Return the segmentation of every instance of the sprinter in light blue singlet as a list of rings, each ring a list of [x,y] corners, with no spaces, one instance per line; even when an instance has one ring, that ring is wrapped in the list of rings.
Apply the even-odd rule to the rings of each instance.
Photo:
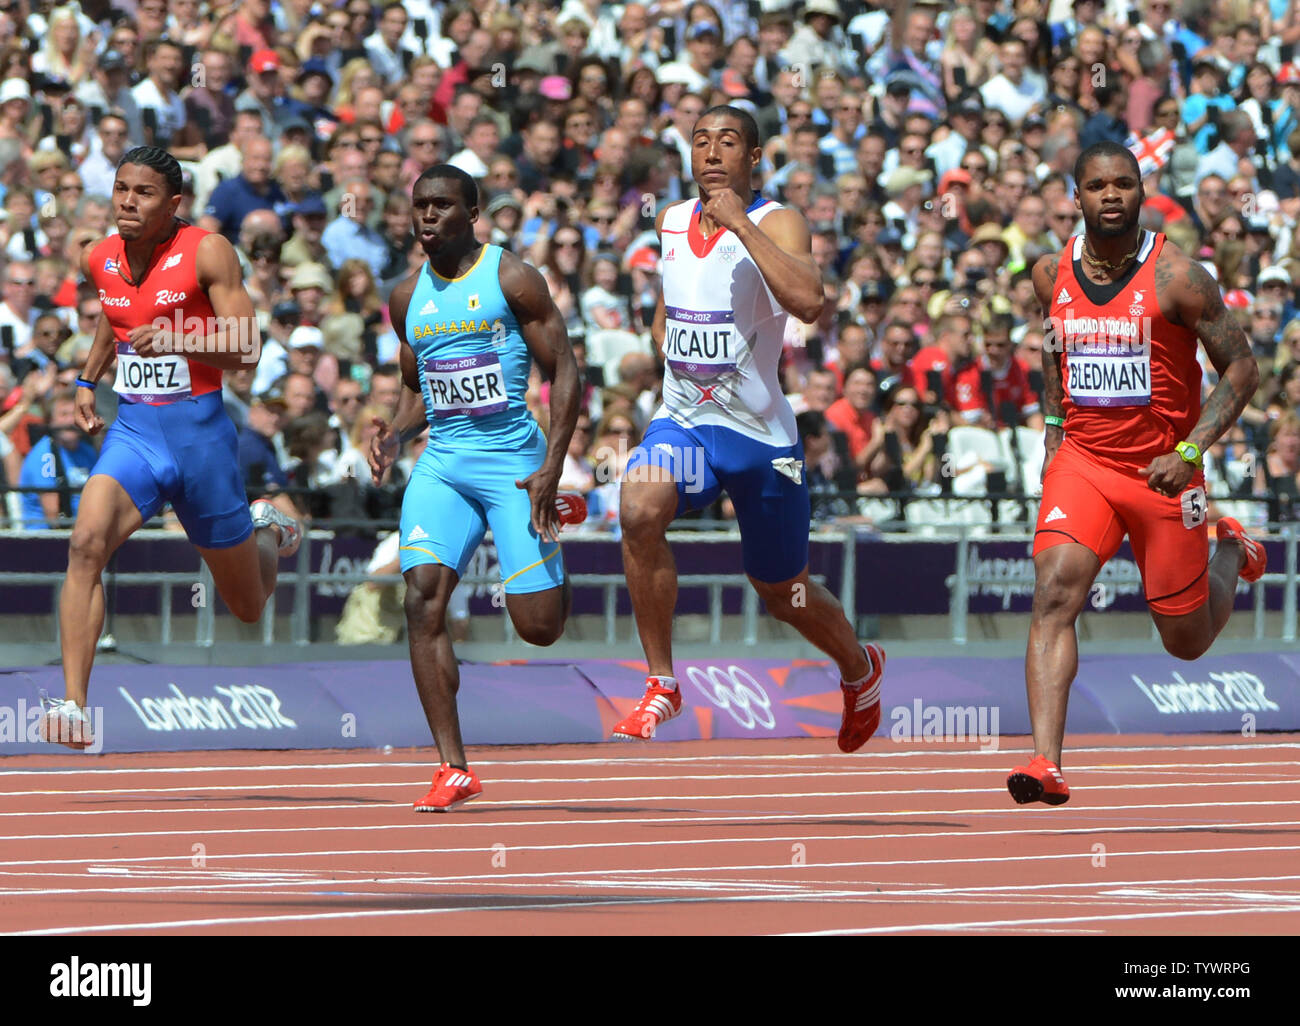
[[[399,338],[403,388],[392,426],[379,419],[369,458],[376,483],[396,458],[400,444],[428,428],[431,436],[403,497],[399,562],[407,584],[405,607],[414,679],[442,761],[428,793],[414,804],[418,812],[444,812],[481,794],[483,788],[465,759],[456,702],[460,674],[446,626],[447,601],[489,527],[497,549],[506,610],[519,636],[532,644],[550,645],[562,634],[571,603],[558,540],[560,523],[581,523],[587,513],[581,496],[557,495],[557,485],[579,410],[578,370],[563,320],[540,273],[514,255],[474,239],[479,189],[468,173],[449,165],[436,165],[423,172],[412,190],[412,225],[428,260],[418,274],[396,286],[390,300],[391,321]],[[544,435],[525,403],[532,362],[551,383],[548,433]]]
[[[432,432],[429,445],[414,470],[402,511],[400,556],[402,572],[428,561],[451,567],[461,576],[489,526],[492,531],[506,593],[522,594],[562,586],[564,576],[559,544],[542,539],[530,524],[530,495],[515,485],[541,467],[547,442],[524,401],[532,358],[499,282],[501,248],[484,244],[473,267],[461,277],[446,280],[427,263],[420,269],[405,318],[406,338],[414,353],[424,408]]]

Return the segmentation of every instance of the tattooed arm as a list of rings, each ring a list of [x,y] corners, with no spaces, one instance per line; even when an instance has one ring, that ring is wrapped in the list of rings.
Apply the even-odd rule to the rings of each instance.
[[[1247,337],[1224,305],[1219,285],[1200,264],[1180,254],[1172,264],[1173,278],[1166,281],[1158,268],[1156,277],[1158,296],[1162,285],[1166,285],[1177,321],[1195,331],[1221,378],[1203,406],[1199,420],[1187,438],[1203,453],[1221,437],[1240,416],[1259,386],[1259,371]],[[1175,453],[1159,456],[1142,472],[1152,490],[1170,495],[1178,495],[1190,480],[1196,470]]]
[[[1044,416],[1064,417],[1064,391],[1061,368],[1063,350],[1049,319],[1052,293],[1059,267],[1060,253],[1042,256],[1035,264],[1032,275],[1035,291],[1044,315],[1044,337],[1042,353],[1042,366],[1044,385],[1042,412]],[[1045,457],[1043,465],[1044,474],[1064,438],[1064,429],[1048,423],[1045,427]]]
[[[1258,366],[1245,333],[1226,308],[1218,285],[1199,263],[1188,260],[1187,285],[1179,291],[1178,315],[1182,322],[1193,327],[1220,379],[1204,406],[1199,421],[1187,438],[1203,452],[1216,442],[1240,416],[1259,386]]]

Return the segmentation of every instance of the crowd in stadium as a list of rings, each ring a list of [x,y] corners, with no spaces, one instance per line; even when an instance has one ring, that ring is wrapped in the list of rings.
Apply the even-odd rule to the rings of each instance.
[[[765,151],[754,187],[805,214],[828,301],[817,324],[790,324],[781,370],[806,448],[816,519],[860,517],[879,496],[1030,489],[1045,334],[1029,271],[1081,229],[1071,170],[1083,146],[1109,138],[1138,155],[1147,196],[1142,221],[1209,267],[1250,338],[1262,371],[1258,396],[1206,467],[1214,497],[1270,497],[1269,516],[1288,516],[1300,479],[1300,119],[1300,6],[1285,0],[1053,0],[1049,3],[973,0],[968,7],[906,0],[731,0],[612,4],[592,0],[443,2],[96,0],[65,4],[0,0],[0,455],[5,485],[55,489],[9,497],[11,526],[67,525],[96,449],[74,426],[72,388],[95,332],[101,300],[78,276],[80,247],[113,229],[110,196],[117,159],[134,144],[165,146],[187,171],[180,215],[235,242],[265,341],[259,364],[226,375],[226,408],[240,429],[240,458],[249,489],[302,488],[300,506],[313,517],[394,519],[421,439],[377,488],[364,460],[375,417],[392,418],[401,386],[386,297],[425,257],[411,233],[410,187],[423,168],[450,161],[482,183],[478,238],[516,251],[540,269],[568,326],[587,385],[561,488],[588,493],[593,522],[617,525],[618,476],[656,406],[662,367],[648,336],[662,269],[653,219],[665,204],[692,196],[689,137],[694,120],[712,105],[733,104],[753,113]],[[1025,440],[1018,468],[948,446],[954,428],[975,427]],[[529,401],[545,427],[546,383],[536,380]],[[100,413],[111,423],[116,396],[101,388]]]

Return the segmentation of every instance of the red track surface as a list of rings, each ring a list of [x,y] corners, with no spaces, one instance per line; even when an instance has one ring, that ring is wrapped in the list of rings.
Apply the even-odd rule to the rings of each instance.
[[[879,737],[854,756],[841,755],[828,740],[478,749],[470,756],[486,787],[481,799],[448,815],[416,815],[408,805],[428,788],[428,751],[247,752],[85,757],[59,755],[0,759],[0,932],[95,934],[472,934],[861,932],[1296,934],[1300,928],[1300,736],[1255,737],[1070,738],[1064,767],[1073,797],[1065,807],[1013,806],[1002,782],[1024,753],[1025,738],[996,753],[955,745],[898,744]]]

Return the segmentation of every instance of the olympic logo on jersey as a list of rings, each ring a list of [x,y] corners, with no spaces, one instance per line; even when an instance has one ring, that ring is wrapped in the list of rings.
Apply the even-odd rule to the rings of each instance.
[[[730,714],[743,729],[753,730],[756,725],[768,730],[775,728],[775,718],[772,712],[770,697],[752,675],[742,667],[733,664],[724,668],[719,666],[691,667],[687,668],[687,678],[714,705]]]

